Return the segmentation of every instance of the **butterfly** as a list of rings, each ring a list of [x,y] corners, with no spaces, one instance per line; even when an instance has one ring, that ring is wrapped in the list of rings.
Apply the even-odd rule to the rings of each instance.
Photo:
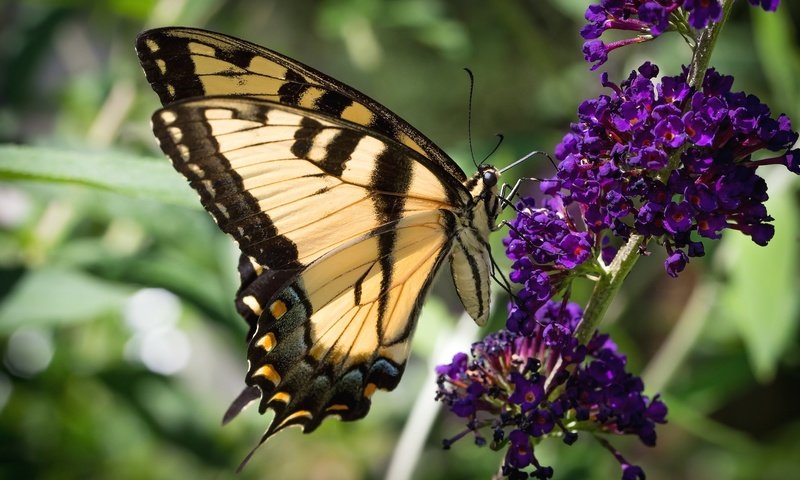
[[[375,389],[392,390],[398,385],[408,357],[410,341],[423,301],[437,271],[448,259],[458,295],[468,313],[480,326],[488,322],[492,265],[488,240],[501,208],[497,184],[501,171],[483,164],[470,178],[434,143],[387,108],[354,89],[299,62],[255,44],[217,33],[193,28],[167,27],[140,33],[135,48],[147,78],[164,106],[152,116],[152,128],[164,153],[195,190],[221,230],[233,237],[241,249],[239,268],[242,284],[236,296],[236,308],[249,324],[246,387],[224,415],[226,423],[252,402],[259,401],[259,413],[272,409],[275,415],[258,445],[289,425],[298,425],[307,433],[316,429],[328,414],[352,421],[367,415]]]

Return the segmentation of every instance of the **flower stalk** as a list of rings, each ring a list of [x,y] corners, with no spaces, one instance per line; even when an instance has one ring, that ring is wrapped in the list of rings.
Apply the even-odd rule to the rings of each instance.
[[[587,343],[605,316],[608,308],[620,289],[625,279],[639,258],[641,249],[645,247],[645,236],[635,234],[630,237],[628,241],[619,251],[605,273],[599,278],[594,287],[586,308],[582,322],[578,325],[575,335],[581,344]]]
[[[586,308],[583,319],[576,331],[576,336],[582,344],[586,343],[604,318],[608,308],[618,293],[626,277],[638,260],[643,249],[647,247],[646,237],[634,234],[618,252],[608,269],[596,282]],[[702,30],[697,41],[687,78],[690,86],[700,89],[718,36],[729,16],[735,0],[722,0],[723,15],[720,21],[711,24],[709,28]],[[671,170],[675,170],[683,149],[679,149],[671,156],[670,163]]]
[[[717,22],[713,23],[707,28],[701,31],[696,47],[695,47],[687,79],[690,86],[697,88],[701,87],[705,73],[709,66],[712,53],[719,35],[730,14],[735,0],[721,0],[722,6],[722,18]]]

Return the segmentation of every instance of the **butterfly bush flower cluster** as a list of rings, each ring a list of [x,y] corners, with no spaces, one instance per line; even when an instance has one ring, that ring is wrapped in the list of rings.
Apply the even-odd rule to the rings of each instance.
[[[738,230],[764,246],[775,232],[763,203],[767,198],[765,181],[755,173],[759,166],[780,164],[800,174],[799,150],[789,150],[799,137],[784,114],[776,117],[754,96],[732,91],[733,78],[709,69],[701,88],[693,89],[686,80],[687,72],[657,81],[658,67],[647,62],[618,86],[602,76],[611,93],[581,103],[577,121],[555,150],[559,162],[556,176],[540,184],[548,198],[538,202],[526,197],[516,206],[517,216],[509,222],[509,235],[504,240],[507,255],[513,262],[510,280],[522,285],[510,307],[505,330],[473,345],[471,361],[466,354],[458,354],[451,364],[440,367],[440,397],[456,415],[468,419],[465,434],[473,431],[479,444],[485,442],[480,429],[491,428],[493,446],[508,445],[503,474],[523,478],[522,468],[533,467],[533,477],[549,478],[553,471],[539,464],[532,447],[543,436],[559,435],[570,444],[579,430],[637,435],[645,445],[655,445],[655,424],[665,422],[666,408],[656,395],[651,401],[643,395],[643,381],[625,371],[625,359],[607,337],[596,333],[586,345],[580,345],[573,334],[581,316],[580,307],[565,300],[571,278],[601,274],[617,253],[613,245],[635,234],[658,239],[667,251],[666,272],[675,277],[685,266],[689,256],[701,256],[704,251],[700,238],[719,239],[723,229]],[[621,462],[624,479],[643,478],[644,473],[614,450],[612,454]],[[558,294],[564,294],[564,301],[551,300]],[[600,444],[613,449],[603,438]]]
[[[493,448],[508,447],[501,473],[511,478],[525,478],[529,475],[522,470],[533,466],[532,478],[552,478],[552,468],[540,464],[535,454],[535,443],[543,437],[556,436],[569,445],[575,442],[580,431],[589,431],[593,434],[636,434],[645,445],[654,446],[656,441],[655,424],[665,422],[667,409],[657,396],[651,400],[643,394],[643,381],[626,371],[626,357],[619,352],[608,336],[596,333],[586,345],[580,344],[573,334],[583,314],[578,304],[550,301],[531,318],[532,330],[525,335],[504,329],[472,345],[471,356],[464,353],[457,354],[451,363],[437,367],[439,382],[438,397],[457,415],[467,420],[467,428],[453,438],[445,441],[446,446],[470,433],[478,444],[490,443]],[[626,478],[642,478],[641,469],[628,463],[620,453],[612,449],[613,456],[621,462]]]
[[[799,138],[786,115],[774,115],[756,96],[732,90],[733,78],[704,67],[703,83],[689,82],[689,67],[679,75],[659,77],[659,67],[647,61],[618,85],[603,74],[600,81],[609,93],[581,102],[576,121],[554,150],[558,163],[555,176],[540,183],[544,199],[521,198],[504,240],[507,255],[513,262],[509,279],[520,286],[510,304],[505,328],[472,345],[470,354],[458,353],[449,364],[438,366],[438,399],[466,423],[466,428],[445,442],[446,447],[471,434],[477,444],[506,450],[501,473],[511,479],[552,478],[553,469],[540,463],[535,448],[546,437],[559,437],[569,446],[581,436],[593,437],[619,461],[623,480],[644,479],[643,469],[627,461],[608,441],[609,435],[636,435],[647,447],[656,445],[656,425],[666,422],[667,408],[658,396],[645,397],[643,380],[627,371],[626,359],[607,335],[594,331],[603,310],[587,310],[586,319],[579,305],[570,302],[571,283],[574,278],[605,279],[627,258],[645,252],[652,239],[666,250],[665,272],[675,278],[691,258],[705,255],[702,240],[718,240],[724,230],[736,230],[763,246],[770,241],[775,231],[764,203],[768,198],[766,181],[756,173],[759,167],[776,164],[800,175],[800,150],[792,148]],[[599,67],[614,48],[653,39],[666,31],[679,31],[694,48],[707,39],[696,32],[723,18],[722,2],[715,0],[603,0],[587,9],[584,54]],[[635,37],[605,46],[598,38],[609,29],[634,31]],[[779,0],[749,0],[750,4],[773,12]],[[620,253],[618,247],[636,236],[637,240]]]
[[[722,6],[720,0],[602,0],[598,3],[590,5],[585,12],[585,17],[588,22],[581,31],[581,35],[586,41],[583,46],[584,58],[589,62],[593,62],[593,70],[607,61],[609,52],[621,47],[651,40],[669,30],[676,30],[685,34],[690,28],[703,29],[713,22],[719,21],[722,14]],[[606,44],[598,38],[607,30],[617,30],[633,32],[635,36]],[[750,4],[761,7],[768,11],[776,11],[780,0],[748,0]]]
[[[556,157],[560,160],[556,177],[542,186],[547,193],[564,196],[564,203],[579,203],[587,229],[598,234],[606,230],[625,240],[633,233],[660,239],[667,251],[666,271],[673,277],[683,270],[689,257],[702,256],[705,251],[699,237],[718,239],[724,229],[738,230],[760,245],[766,245],[775,233],[764,203],[768,199],[766,182],[755,172],[762,165],[781,164],[794,173],[800,173],[799,150],[789,150],[799,137],[786,115],[772,116],[768,107],[753,95],[732,91],[733,78],[709,69],[699,90],[689,87],[685,73],[655,81],[659,68],[646,62],[618,86],[603,76],[603,85],[611,90],[610,94],[584,101],[578,109],[578,120],[556,148]],[[753,154],[769,157],[754,161]]]
[[[593,256],[598,237],[594,232],[582,228],[568,212],[560,196],[555,195],[544,201],[541,207],[537,207],[535,200],[527,196],[517,206],[518,215],[508,223],[509,236],[503,239],[507,257],[514,261],[509,279],[524,286],[517,293],[517,301],[511,305],[507,326],[512,331],[530,335],[534,327],[527,312],[535,312],[557,293],[565,287],[573,277],[591,273],[597,266]]]

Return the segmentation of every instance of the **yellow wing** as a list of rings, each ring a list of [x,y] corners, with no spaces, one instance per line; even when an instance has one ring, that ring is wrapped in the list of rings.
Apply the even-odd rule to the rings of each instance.
[[[277,413],[262,441],[289,424],[303,424],[306,431],[313,430],[325,416],[334,413],[348,420],[364,417],[369,407],[369,397],[375,388],[390,389],[398,384],[408,352],[408,342],[432,277],[449,251],[456,232],[458,205],[468,201],[452,189],[446,175],[437,164],[396,142],[368,131],[361,126],[327,118],[319,114],[251,98],[207,97],[176,102],[155,113],[152,124],[161,146],[199,194],[203,204],[224,231],[234,236],[246,258],[242,286],[237,301],[251,323],[248,384],[259,389],[247,389],[225,417],[230,420],[249,401],[261,396],[261,411],[272,407]]]
[[[137,38],[137,52],[148,79],[165,107],[153,115],[153,128],[163,150],[199,194],[201,201],[223,230],[237,241],[242,252],[239,268],[242,284],[236,299],[237,309],[249,323],[247,387],[231,406],[223,421],[229,421],[248,404],[260,398],[260,410],[273,409],[276,414],[259,444],[284,427],[297,424],[309,433],[329,414],[351,421],[366,416],[374,389],[394,389],[403,373],[410,341],[426,291],[444,259],[450,256],[458,294],[479,324],[487,319],[490,269],[487,237],[497,215],[497,171],[486,165],[468,179],[454,161],[414,128],[371,98],[303,64],[248,42],[204,30],[171,27],[144,32]]]

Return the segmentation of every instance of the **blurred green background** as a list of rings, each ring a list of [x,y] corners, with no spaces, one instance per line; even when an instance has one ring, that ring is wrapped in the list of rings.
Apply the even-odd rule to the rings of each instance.
[[[579,31],[587,2],[575,0],[446,1],[442,0],[253,1],[171,0],[6,0],[0,4],[0,143],[36,146],[35,150],[0,149],[0,478],[90,479],[233,478],[339,479],[384,478],[393,461],[392,479],[488,478],[496,471],[502,456],[465,439],[443,452],[440,441],[462,429],[451,415],[436,415],[429,372],[444,348],[438,337],[457,338],[456,347],[465,351],[476,332],[455,326],[462,309],[445,274],[427,301],[405,376],[396,392],[375,394],[371,415],[356,424],[328,420],[311,436],[292,428],[264,445],[239,477],[233,471],[267,425],[253,407],[224,429],[219,425],[223,411],[243,386],[246,328],[233,309],[236,252],[158,150],[149,127],[149,117],[159,105],[139,67],[132,45],[138,31],[166,25],[200,26],[244,38],[292,56],[358,88],[391,108],[439,143],[471,173],[467,135],[468,66],[474,71],[473,144],[479,161],[494,147],[497,132],[507,139],[490,161],[499,167],[533,149],[553,151],[583,99],[600,93],[598,78],[581,59]],[[798,300],[798,180],[781,168],[765,169],[778,234],[767,249],[732,235],[709,248],[709,256],[693,261],[677,281],[664,275],[660,248],[638,263],[605,323],[629,357],[631,370],[644,373],[649,393],[662,392],[670,408],[669,423],[659,429],[659,446],[650,450],[627,438],[616,442],[632,462],[643,466],[651,479],[796,479],[800,468]],[[711,63],[737,79],[734,88],[756,94],[777,113],[786,112],[800,126],[799,3],[785,0],[776,14],[767,14],[738,1]],[[586,435],[570,449],[553,440],[537,449],[541,462],[553,465],[558,479],[619,478],[618,465]],[[614,52],[605,68],[617,81],[648,58],[672,76],[689,60],[689,50],[675,34],[654,42]],[[550,175],[553,169],[545,159],[529,162],[527,174]],[[492,327],[502,325],[504,309],[500,299]]]

